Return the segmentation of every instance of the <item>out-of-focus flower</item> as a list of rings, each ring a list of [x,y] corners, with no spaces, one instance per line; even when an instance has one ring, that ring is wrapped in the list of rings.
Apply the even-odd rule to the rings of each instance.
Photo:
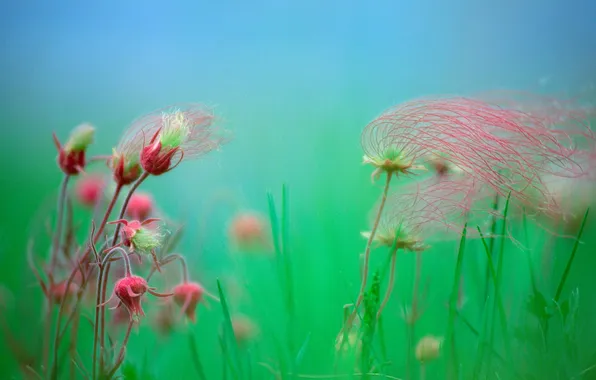
[[[68,175],[76,175],[84,169],[86,162],[86,151],[88,147],[93,141],[95,129],[89,124],[81,124],[73,130],[67,142],[64,146],[61,145],[56,135],[53,135],[54,142],[59,152],[57,160],[59,166],[64,173]]]
[[[173,290],[174,295],[173,298],[176,303],[181,307],[181,311],[193,322],[196,322],[196,308],[199,302],[206,302],[204,296],[206,292],[202,285],[195,282],[185,282],[176,286]]]
[[[135,192],[131,197],[128,204],[126,212],[128,216],[132,219],[139,220],[145,220],[152,214],[154,201],[150,194],[139,192]]]
[[[89,207],[93,207],[101,200],[106,184],[105,178],[100,175],[87,175],[80,178],[77,182],[75,189],[75,193],[77,201],[83,205]]]
[[[415,352],[416,359],[422,363],[426,364],[426,363],[435,359],[439,357],[443,339],[432,335],[427,335],[420,339],[416,347]]]
[[[266,229],[266,224],[262,216],[253,212],[244,212],[236,215],[231,222],[228,231],[229,238],[233,246],[243,250],[260,249],[268,249],[268,237]]]
[[[70,299],[76,295],[80,287],[75,283],[71,282],[67,289],[67,281],[65,280],[54,284],[48,288],[48,295],[55,304],[60,305],[63,301],[63,299]]]
[[[239,314],[231,317],[232,327],[236,340],[240,344],[244,344],[258,336],[261,333],[256,323],[250,318],[243,315]]]

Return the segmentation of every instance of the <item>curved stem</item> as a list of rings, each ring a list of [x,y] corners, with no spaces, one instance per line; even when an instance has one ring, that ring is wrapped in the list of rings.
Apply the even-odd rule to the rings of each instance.
[[[119,215],[117,219],[122,219],[125,213],[128,206],[129,201],[133,194],[136,190],[141,184],[150,174],[145,171],[133,185],[130,189],[125,199],[120,211]],[[112,241],[112,247],[116,244],[118,237],[119,231],[120,233],[121,224],[117,224]]]
[[[117,252],[119,252],[123,258],[125,271],[125,276],[129,277],[132,276],[130,261],[128,255],[124,249],[120,247],[112,247],[106,254],[102,260],[99,273],[97,290],[95,315],[94,334],[93,359],[93,378],[96,378],[98,338],[100,342],[100,371],[103,366],[103,354],[105,346],[105,342],[104,317],[105,315],[100,312],[105,309],[105,290],[107,287],[107,281],[109,277],[110,263],[111,257]]]
[[[188,269],[187,265],[186,260],[183,255],[175,253],[163,257],[159,265],[162,267],[174,261],[175,260],[179,260],[181,264],[182,275],[183,283],[187,283],[189,279]],[[153,267],[147,277],[147,282],[155,272]]]
[[[106,377],[108,380],[112,378],[122,363],[124,359],[124,355],[128,341],[129,340],[133,324],[133,320],[132,319],[129,323],[119,354],[117,358],[117,361],[113,368],[110,371]]]
[[[365,248],[363,269],[361,285],[358,297],[351,315],[348,321],[352,322],[356,316],[358,308],[362,301],[365,293],[368,275],[368,271],[371,247],[377,230],[379,225],[383,209],[386,202],[387,196],[389,189],[390,181],[392,176],[392,172],[387,172],[385,186],[383,191],[381,200],[373,226]]]
[[[391,253],[390,275],[388,283],[386,292],[382,302],[377,312],[377,320],[379,319],[392,293],[394,285],[397,253],[397,246]]]

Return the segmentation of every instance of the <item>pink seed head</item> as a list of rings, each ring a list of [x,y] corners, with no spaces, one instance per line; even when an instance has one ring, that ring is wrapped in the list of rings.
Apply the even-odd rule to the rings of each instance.
[[[153,211],[153,198],[148,194],[144,193],[136,192],[131,197],[126,211],[128,216],[132,219],[141,220],[147,219]]]
[[[89,207],[93,207],[98,203],[102,196],[105,185],[105,180],[102,176],[96,175],[87,175],[89,176],[84,176],[78,180],[75,190],[76,199],[83,205]]]
[[[145,279],[139,276],[133,275],[122,278],[115,283],[114,293],[125,307],[126,307],[130,314],[131,318],[145,315],[141,305],[141,298],[148,289],[149,287]]]
[[[196,308],[199,302],[203,301],[203,297],[205,292],[204,288],[200,284],[193,282],[186,282],[188,283],[183,283],[176,286],[173,291],[174,296],[173,297],[175,302],[181,307],[183,312],[192,322],[196,322]]]

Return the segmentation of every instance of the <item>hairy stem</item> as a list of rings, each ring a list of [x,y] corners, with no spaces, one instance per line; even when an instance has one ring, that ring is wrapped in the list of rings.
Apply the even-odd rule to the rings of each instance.
[[[361,285],[358,297],[349,320],[350,324],[354,319],[356,317],[358,308],[364,297],[368,276],[370,253],[372,244],[379,225],[383,209],[386,202],[387,196],[389,189],[390,181],[392,176],[392,172],[386,172],[386,180],[381,200],[373,226],[365,248],[362,278]]]
[[[116,252],[120,253],[123,259],[125,268],[125,276],[129,277],[132,275],[130,267],[130,262],[126,251],[120,247],[114,247],[107,252],[102,261],[98,278],[96,301],[94,331],[93,356],[93,368],[92,366],[93,379],[96,379],[97,357],[98,340],[101,341],[100,348],[100,369],[103,369],[103,354],[105,347],[105,332],[103,326],[100,332],[100,318],[103,319],[103,315],[100,315],[100,310],[105,308],[103,296],[102,285],[107,283],[107,279],[109,276],[109,271],[110,267],[109,263],[111,258]]]
[[[111,266],[111,262],[104,259],[105,267],[105,273],[103,277],[103,281],[99,283],[98,292],[100,295],[100,301],[97,305],[99,308],[99,324],[100,347],[105,347],[105,306],[104,304],[106,300],[107,286],[108,274]],[[122,219],[128,206],[129,201],[136,190],[149,175],[147,172],[144,172],[130,189],[123,203],[119,214],[118,219]],[[120,232],[121,224],[117,224],[114,233],[112,240],[112,246],[115,246]],[[128,269],[127,273],[130,273],[130,264],[127,256],[125,262],[128,262]],[[100,367],[103,363],[103,355],[100,355]],[[108,258],[108,255],[104,256]]]
[[[397,247],[395,247],[391,254],[390,275],[388,283],[386,292],[382,302],[377,312],[377,320],[379,320],[382,312],[386,306],[392,293],[394,285],[395,275],[396,264],[397,252]]]

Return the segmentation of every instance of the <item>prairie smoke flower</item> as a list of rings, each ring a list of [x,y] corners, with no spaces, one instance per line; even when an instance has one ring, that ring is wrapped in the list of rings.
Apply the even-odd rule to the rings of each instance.
[[[127,206],[126,213],[131,219],[140,220],[145,220],[152,214],[154,201],[150,194],[139,192],[135,192],[131,197]]]
[[[186,105],[177,105],[154,111],[134,121],[130,128],[128,133],[138,137],[143,135],[143,142],[140,154],[140,163],[146,172],[153,175],[161,175],[171,170],[179,164],[183,158],[187,159],[200,156],[220,147],[227,139],[221,131],[213,127],[214,116],[211,110],[200,104],[190,104]],[[150,138],[149,142],[145,145],[145,138]]]
[[[155,292],[155,288],[149,287],[147,281],[142,277],[134,275],[127,275],[116,282],[112,296],[105,303],[109,303],[115,295],[120,300],[116,308],[124,305],[129,312],[131,320],[134,320],[141,316],[145,316],[141,303],[141,297],[147,292],[158,297],[167,297],[172,295],[170,294],[163,294]]]
[[[89,124],[81,124],[73,130],[68,140],[64,146],[61,145],[56,135],[53,134],[54,143],[58,150],[58,154],[57,161],[59,166],[64,173],[68,175],[75,175],[84,169],[86,162],[86,151],[89,145],[93,142],[94,134],[94,128]]]
[[[129,220],[122,219],[110,222],[107,224],[121,224],[122,243],[119,244],[129,248],[131,252],[135,252],[138,254],[151,254],[153,258],[155,265],[159,268],[157,257],[155,251],[158,248],[162,245],[164,237],[159,228],[155,229],[151,229],[148,225],[155,222],[159,221],[159,219],[151,218],[153,219],[147,219],[142,222],[135,220],[127,221]]]
[[[195,282],[185,282],[178,285],[173,289],[173,298],[175,303],[181,307],[181,311],[193,322],[196,322],[196,308],[199,302],[207,302],[203,297],[207,294],[203,286]]]
[[[75,193],[77,201],[83,205],[87,207],[93,207],[99,202],[102,197],[106,182],[103,176],[97,175],[88,175],[84,176],[78,180],[75,189]]]

